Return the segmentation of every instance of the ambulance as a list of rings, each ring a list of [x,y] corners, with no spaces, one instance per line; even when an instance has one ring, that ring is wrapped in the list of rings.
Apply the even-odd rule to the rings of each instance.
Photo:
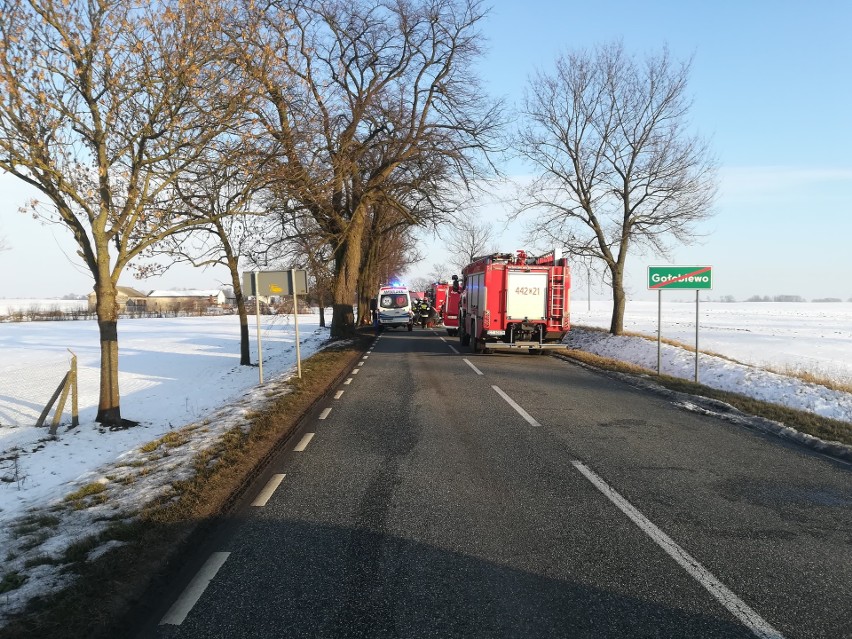
[[[407,288],[402,286],[382,286],[379,290],[375,304],[379,328],[405,327],[409,331],[413,331],[413,314],[411,306],[411,296]]]

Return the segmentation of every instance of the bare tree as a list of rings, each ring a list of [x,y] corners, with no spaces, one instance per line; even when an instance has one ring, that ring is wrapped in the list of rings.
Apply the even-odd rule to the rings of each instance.
[[[267,186],[264,181],[263,158],[258,158],[246,141],[232,134],[226,134],[191,165],[184,167],[180,177],[168,188],[172,211],[179,211],[185,220],[195,219],[197,223],[180,232],[173,233],[147,251],[146,256],[152,257],[165,256],[169,259],[164,263],[151,262],[135,265],[138,277],[148,277],[155,274],[161,274],[176,263],[187,262],[199,269],[217,265],[227,268],[237,307],[237,314],[240,325],[240,365],[251,365],[248,318],[248,313],[240,275],[240,260],[255,243],[254,235],[259,229],[259,219],[266,212],[257,208],[259,194]]]
[[[125,267],[141,252],[170,233],[197,222],[173,213],[164,201],[164,192],[218,133],[238,104],[231,95],[232,85],[216,61],[225,55],[214,50],[210,26],[221,20],[203,4],[171,0],[141,5],[130,0],[0,0],[0,167],[38,189],[50,205],[34,207],[35,214],[66,227],[76,241],[78,253],[93,276],[101,349],[100,394],[96,421],[115,426],[128,424],[120,414],[118,377],[117,282]]]
[[[450,255],[449,262],[456,275],[460,274],[462,269],[476,257],[492,252],[496,252],[493,225],[486,222],[480,222],[470,217],[460,217],[452,223],[451,230],[447,233],[446,248]]]
[[[450,179],[462,184],[491,168],[485,160],[501,111],[486,100],[473,73],[482,42],[476,27],[484,14],[479,0],[416,0],[396,3],[382,0],[282,0],[238,12],[232,31],[244,76],[265,100],[254,111],[282,156],[278,178],[289,197],[299,201],[325,233],[334,252],[335,274],[331,336],[347,336],[355,328],[353,308],[370,212],[374,206],[392,207],[410,216],[412,225],[425,222],[418,215],[438,216],[452,208],[448,203],[458,189],[448,188]],[[423,189],[433,206],[414,208],[409,201],[392,201],[403,195],[408,199],[413,189]],[[442,176],[445,186],[436,190],[436,179],[415,180],[425,166],[429,175]]]
[[[690,105],[686,92],[690,63],[673,63],[667,50],[639,62],[625,53],[621,42],[558,58],[552,74],[539,73],[531,80],[523,106],[524,123],[518,133],[516,146],[538,171],[537,177],[519,194],[519,211],[536,211],[533,236],[567,248],[575,257],[602,260],[608,272],[613,295],[612,334],[622,333],[626,297],[623,282],[625,262],[632,245],[666,254],[668,238],[687,243],[694,237],[694,224],[710,215],[716,192],[716,164],[705,141],[689,133],[687,117]]]
[[[364,325],[370,323],[369,300],[375,296],[380,285],[385,284],[401,273],[412,259],[421,259],[416,244],[410,215],[403,213],[391,206],[386,207],[378,205],[371,208],[369,214],[368,231],[365,235],[358,286],[358,310],[359,324]]]
[[[334,277],[330,243],[327,236],[317,224],[313,217],[304,210],[299,203],[288,198],[275,184],[271,184],[263,205],[267,211],[261,232],[254,237],[253,247],[249,253],[251,260],[257,265],[274,265],[283,269],[296,268],[306,270],[309,280],[309,289],[306,301],[316,304],[319,310],[319,326],[326,327],[325,310],[332,298]]]

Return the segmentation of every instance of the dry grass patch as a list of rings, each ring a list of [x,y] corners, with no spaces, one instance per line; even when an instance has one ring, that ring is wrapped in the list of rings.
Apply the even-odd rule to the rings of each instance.
[[[765,367],[765,370],[789,377],[794,377],[808,383],[823,386],[832,390],[841,392],[852,393],[852,382],[841,380],[835,380],[820,374],[797,369],[790,365],[783,367]]]

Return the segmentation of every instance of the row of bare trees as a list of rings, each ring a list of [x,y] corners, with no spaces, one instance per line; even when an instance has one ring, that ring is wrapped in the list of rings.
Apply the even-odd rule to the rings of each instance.
[[[31,204],[37,217],[66,227],[93,277],[102,355],[98,422],[120,425],[116,284],[127,268],[148,276],[181,259],[197,265],[222,264],[229,269],[240,312],[242,364],[250,363],[247,322],[239,268],[276,265],[309,269],[320,306],[332,306],[331,335],[345,338],[355,329],[354,300],[361,318],[368,318],[367,301],[377,286],[417,256],[413,230],[447,224],[481,182],[494,174],[493,156],[505,139],[506,109],[487,97],[474,70],[483,50],[479,28],[486,12],[478,0],[169,0],[141,5],[130,0],[0,0],[0,168],[37,188],[46,202]],[[578,256],[603,259],[618,287],[629,243],[638,240],[659,248],[661,232],[683,238],[711,201],[710,166],[699,143],[682,135],[687,64],[676,69],[665,56],[640,68],[619,47],[559,60],[556,75],[534,78],[514,146],[540,170],[540,176],[520,200],[520,208],[541,211],[540,231]],[[472,252],[489,241],[488,228],[471,225],[469,232]],[[575,221],[591,230],[590,238],[577,235]]]
[[[120,424],[116,284],[129,265],[153,273],[158,255],[179,255],[196,263],[223,263],[231,270],[236,297],[242,302],[238,264],[248,251],[308,268],[328,291],[334,337],[347,336],[355,327],[352,301],[359,293],[362,303],[394,259],[401,264],[413,226],[439,224],[454,209],[460,193],[489,169],[487,154],[499,129],[498,108],[487,101],[471,71],[481,50],[477,26],[484,13],[477,0],[381,1],[274,0],[259,4],[249,0],[171,0],[143,5],[127,0],[1,0],[0,49],[0,167],[40,190],[47,204],[32,203],[37,216],[68,227],[94,280],[102,354],[99,423]],[[243,312],[243,363],[248,361],[248,338]]]

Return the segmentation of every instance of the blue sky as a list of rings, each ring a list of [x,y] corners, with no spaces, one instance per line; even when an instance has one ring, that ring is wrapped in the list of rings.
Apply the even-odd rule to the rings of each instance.
[[[690,117],[697,132],[709,138],[720,163],[720,195],[714,217],[701,226],[702,243],[676,249],[669,259],[634,253],[628,263],[628,292],[632,299],[650,299],[654,294],[646,290],[646,267],[650,264],[697,264],[714,266],[714,288],[709,297],[793,294],[809,299],[821,297],[852,298],[852,283],[845,278],[852,270],[852,157],[852,50],[849,33],[852,28],[852,3],[845,1],[766,1],[666,2],[650,0],[643,2],[600,1],[591,3],[498,0],[482,27],[489,49],[481,69],[488,90],[512,103],[519,99],[529,76],[537,69],[550,70],[559,53],[622,39],[627,51],[641,56],[667,45],[675,59],[693,58],[689,89],[694,101]],[[0,282],[0,297],[50,296],[91,291],[90,278],[73,256],[74,250],[63,228],[47,227],[17,211],[29,192],[9,176],[0,176],[0,234],[12,248],[0,254],[0,268],[9,275]],[[122,283],[143,289],[181,287],[212,288],[227,278],[220,270],[195,271],[182,268],[164,277],[135,283],[128,275]],[[426,241],[431,254],[409,274],[424,275],[444,259],[438,242]],[[523,248],[518,224],[501,237],[500,250]],[[502,209],[485,205],[483,215],[492,220],[504,217]],[[575,292],[585,299],[585,278],[576,273]],[[525,168],[512,162],[511,170],[522,173]],[[598,298],[607,293],[598,283]]]
[[[647,291],[647,266],[661,264],[713,265],[714,288],[709,297],[793,294],[809,299],[827,297],[852,298],[852,284],[844,277],[852,271],[852,157],[852,50],[849,33],[852,28],[852,2],[739,1],[553,2],[496,2],[485,30],[491,47],[483,72],[492,91],[516,102],[535,69],[550,71],[558,54],[621,39],[627,51],[640,56],[668,46],[674,59],[693,59],[688,90],[694,100],[690,118],[696,131],[709,139],[720,164],[720,190],[715,216],[698,228],[702,236],[698,244],[675,249],[669,259],[630,253],[626,286],[631,299],[651,299],[657,294]],[[517,224],[499,247],[508,251],[523,247]],[[575,272],[575,292],[585,298],[585,273]],[[411,272],[431,271],[428,259]],[[504,214],[494,206],[486,215],[499,217]],[[592,291],[607,296],[599,283]]]

